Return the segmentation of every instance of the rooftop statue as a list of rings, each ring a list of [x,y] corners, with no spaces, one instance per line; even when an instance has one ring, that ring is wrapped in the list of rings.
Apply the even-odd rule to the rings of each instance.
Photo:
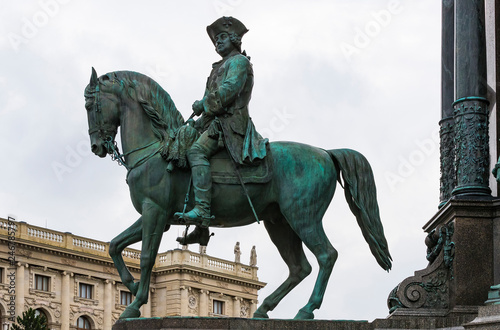
[[[85,93],[91,149],[99,158],[109,155],[127,168],[127,179],[133,205],[141,215],[135,223],[111,241],[109,251],[123,283],[135,297],[119,318],[135,318],[140,316],[139,308],[147,302],[151,273],[163,233],[173,225],[196,224],[194,232],[181,239],[183,244],[208,243],[208,227],[236,227],[262,222],[290,270],[290,276],[273,293],[266,298],[254,314],[253,318],[266,318],[282,299],[312,271],[303,249],[304,245],[314,254],[319,264],[319,271],[314,289],[307,303],[296,314],[295,319],[312,319],[314,310],[320,308],[330,275],[337,257],[337,252],[329,241],[323,229],[322,219],[334,195],[337,181],[342,181],[347,201],[376,260],[383,269],[391,270],[391,259],[379,215],[374,179],[371,168],[364,156],[354,150],[346,149],[327,150],[294,142],[269,142],[258,134],[248,115],[248,108],[253,82],[253,71],[249,59],[241,50],[241,38],[247,30],[241,22],[231,17],[222,17],[206,29],[223,60],[214,64],[203,98],[193,104],[194,115],[202,115],[194,124],[192,120],[185,121],[167,92],[152,79],[139,73],[127,71],[114,71],[98,77],[94,68]],[[121,254],[126,247],[142,240],[140,280],[136,281],[127,268]],[[114,141],[120,126],[122,154]],[[219,193],[210,195],[215,189]]]
[[[254,245],[251,250],[250,258],[250,262],[249,265],[252,266],[256,266],[257,264],[257,257],[256,248]]]

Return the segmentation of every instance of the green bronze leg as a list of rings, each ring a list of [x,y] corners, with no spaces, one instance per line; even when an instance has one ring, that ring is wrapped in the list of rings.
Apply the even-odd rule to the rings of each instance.
[[[268,318],[267,312],[273,310],[283,298],[305,278],[309,275],[312,269],[304,253],[302,242],[295,232],[291,228],[283,217],[277,221],[264,221],[265,227],[269,234],[272,241],[278,249],[281,256],[289,268],[289,276],[272,294],[267,297],[253,315],[253,318]]]
[[[120,316],[120,319],[127,318],[136,318],[140,316],[139,308],[143,305],[147,303],[149,291],[151,275],[156,258],[163,233],[166,226],[167,217],[164,211],[157,205],[151,201],[147,201],[143,203],[142,210],[142,244],[140,265],[141,271],[141,276],[136,295],[134,300],[125,310]]]
[[[140,241],[142,238],[142,223],[141,217],[135,223],[112,240],[109,247],[109,253],[117,269],[123,284],[128,288],[133,295],[137,295],[138,283],[134,283],[134,279],[125,264],[122,255],[122,251],[128,246],[135,243]]]
[[[319,265],[319,271],[313,292],[307,304],[301,309],[295,317],[295,319],[314,319],[313,311],[320,308],[330,276],[338,254],[329,241],[325,233],[321,224],[321,217],[318,219],[311,219],[304,217],[304,221],[293,221],[293,228],[297,234],[310,251],[315,255]]]

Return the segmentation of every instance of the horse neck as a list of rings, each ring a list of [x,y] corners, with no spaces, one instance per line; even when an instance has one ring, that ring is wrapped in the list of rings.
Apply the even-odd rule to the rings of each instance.
[[[122,147],[122,152],[126,154],[132,151],[148,145],[159,139],[154,134],[151,127],[151,121],[142,108],[142,106],[137,102],[131,102],[122,107],[120,123],[121,129],[120,128]],[[147,148],[136,151],[125,157],[125,161],[130,164],[133,164],[151,152]]]

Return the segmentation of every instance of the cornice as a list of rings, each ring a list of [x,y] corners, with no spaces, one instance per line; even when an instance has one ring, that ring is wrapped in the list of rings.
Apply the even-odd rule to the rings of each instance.
[[[178,273],[183,274],[188,274],[200,276],[211,279],[223,281],[225,282],[257,289],[263,288],[266,284],[266,283],[250,279],[245,279],[234,276],[216,272],[197,267],[183,265],[175,266],[175,265],[164,269],[158,270],[155,273],[156,276]]]

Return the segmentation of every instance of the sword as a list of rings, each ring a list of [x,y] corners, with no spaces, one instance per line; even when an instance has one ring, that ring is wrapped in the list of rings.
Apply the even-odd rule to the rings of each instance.
[[[236,174],[244,191],[246,197],[251,208],[255,218],[258,224],[260,224],[260,221],[258,217],[250,197],[247,189],[243,180],[240,172],[235,160],[234,159],[229,151],[226,146],[226,150],[228,151],[229,157],[232,161],[233,166]],[[215,120],[219,121],[219,124],[221,128],[223,135],[226,135],[224,129],[223,125],[221,124],[219,119],[215,116]]]

